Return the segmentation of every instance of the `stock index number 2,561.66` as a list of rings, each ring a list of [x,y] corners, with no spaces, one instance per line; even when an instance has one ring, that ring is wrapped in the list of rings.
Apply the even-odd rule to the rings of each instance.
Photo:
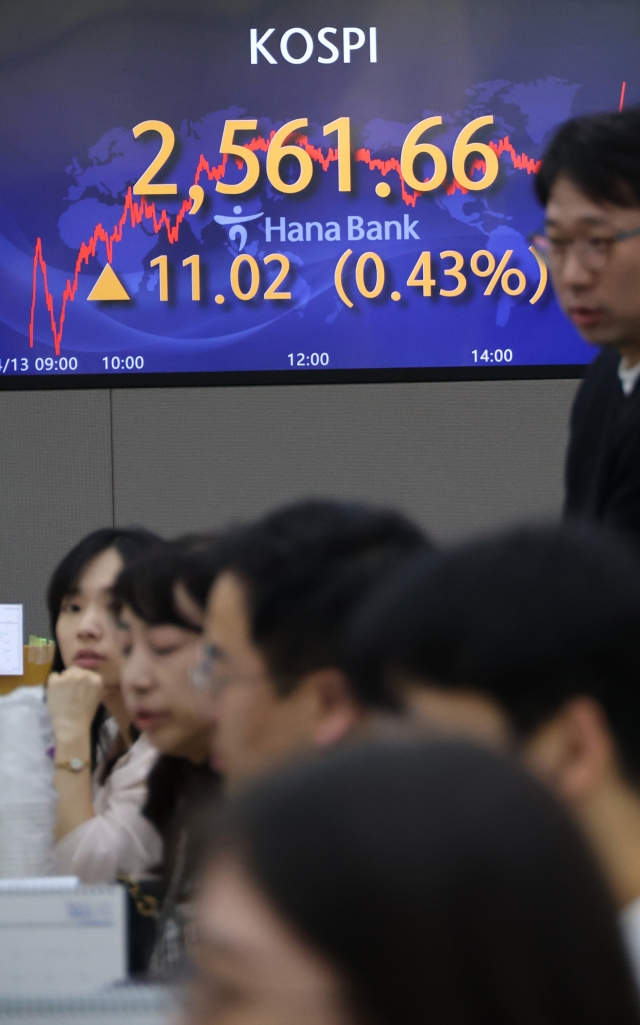
[[[246,133],[257,131],[258,119],[232,119],[225,121],[219,150],[223,157],[221,172],[215,186],[215,191],[229,195],[239,195],[250,191],[258,182],[261,172],[261,165],[255,149],[266,149],[266,177],[276,191],[286,194],[300,193],[309,186],[313,177],[313,154],[317,157],[318,149],[310,144],[305,131],[309,126],[309,118],[296,118],[285,123],[266,140],[260,138],[246,139]],[[423,119],[410,129],[402,145],[400,164],[402,178],[408,187],[419,193],[431,192],[443,185],[448,174],[448,160],[442,149],[430,142],[420,141],[426,132],[443,125],[443,116],[436,115]],[[457,137],[451,156],[451,168],[453,176],[460,186],[470,191],[489,189],[498,176],[499,164],[497,153],[488,143],[471,138],[477,131],[494,123],[493,114],[474,119],[462,128]],[[161,183],[153,180],[169,160],[175,146],[175,132],[166,122],[150,119],[136,125],[132,130],[135,138],[149,132],[155,132],[161,136],[161,146],[155,158],[133,186],[133,195],[177,195],[177,183]],[[329,149],[328,161],[338,163],[338,188],[340,192],[350,192],[352,188],[352,144],[351,121],[350,117],[340,117],[322,127],[324,136],[337,135],[337,147]],[[287,157],[294,158],[298,165],[298,176],[294,181],[284,179],[281,172],[282,161]],[[420,156],[427,156],[432,164],[432,173],[424,179],[416,175],[415,162]],[[239,182],[225,181],[227,167],[234,165],[245,168],[244,176]],[[201,186],[195,185],[190,192],[193,203],[190,213],[195,213],[202,203],[203,193]],[[237,133],[245,133],[245,142],[238,142]]]

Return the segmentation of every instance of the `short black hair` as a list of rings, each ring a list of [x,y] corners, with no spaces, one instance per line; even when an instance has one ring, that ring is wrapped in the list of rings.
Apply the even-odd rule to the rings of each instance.
[[[205,840],[205,864],[230,855],[291,927],[335,966],[351,1004],[353,1019],[384,1025],[476,1025],[481,1021],[514,1025],[612,1022],[633,1024],[637,1021],[637,997],[609,890],[581,832],[550,792],[520,767],[490,751],[457,741],[424,743],[353,745],[259,782],[220,812],[204,815],[221,834]]]
[[[334,501],[308,500],[278,510],[249,525],[231,530],[220,542],[216,555],[218,572],[230,571],[240,579],[246,590],[252,639],[264,656],[279,692],[289,693],[303,674],[323,667],[343,667],[343,629],[349,615],[368,590],[408,556],[431,546],[422,532],[401,514],[360,504]]]
[[[559,176],[564,175],[591,199],[599,203],[606,202],[625,207],[640,206],[640,107],[633,107],[622,112],[594,114],[571,119],[560,126],[543,155],[541,167],[535,179],[535,188],[539,201],[546,207],[553,186]]]
[[[159,536],[141,527],[130,528],[102,528],[92,532],[75,545],[64,557],[54,570],[49,582],[47,592],[47,602],[52,638],[56,636],[56,627],[63,599],[72,593],[86,567],[99,555],[112,548],[119,554],[125,566],[132,562],[142,553],[154,548],[163,542]],[[57,649],[52,671],[62,672],[64,667]]]
[[[212,583],[218,571],[218,553],[220,536],[217,532],[189,535],[181,540],[185,546],[185,556],[180,581],[190,596],[204,613]],[[185,544],[191,540],[191,545]]]
[[[566,701],[577,695],[592,695],[602,706],[617,744],[622,766],[630,780],[640,786],[640,557],[619,538],[599,528],[576,524],[560,528],[522,528],[421,559],[372,596],[356,614],[350,630],[350,674],[357,692],[382,701],[399,676],[410,676],[438,686],[473,689],[491,695],[503,706],[520,736],[528,736],[557,713]]]
[[[194,569],[205,555],[210,572],[214,573],[212,557],[216,547],[211,535],[188,535],[168,542],[142,555],[125,567],[116,580],[112,589],[114,610],[118,614],[126,605],[140,619],[150,626],[166,625],[170,624],[199,633],[201,628],[183,616],[176,604],[175,589],[177,584],[184,581],[185,574],[194,573]]]

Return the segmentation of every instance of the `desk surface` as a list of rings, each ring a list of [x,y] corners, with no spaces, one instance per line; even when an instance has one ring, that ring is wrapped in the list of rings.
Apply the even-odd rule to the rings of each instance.
[[[29,647],[25,645],[24,652],[24,672],[22,676],[12,676],[0,675],[0,695],[6,695],[18,687],[25,686],[30,686],[43,685],[46,681],[51,671],[52,663],[52,659],[42,664],[37,664],[28,660]]]

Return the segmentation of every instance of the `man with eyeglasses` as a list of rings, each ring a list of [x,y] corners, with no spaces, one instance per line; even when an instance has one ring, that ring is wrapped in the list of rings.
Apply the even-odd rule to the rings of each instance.
[[[405,560],[432,547],[421,531],[401,514],[354,503],[310,500],[275,510],[259,520],[233,529],[217,540],[213,557],[216,569],[203,623],[208,644],[205,658],[193,677],[196,687],[210,694],[212,719],[216,722],[211,758],[231,791],[288,759],[304,757],[352,738],[411,728],[397,714],[353,694],[343,659],[343,633],[345,624],[360,600]]]
[[[560,128],[544,156],[536,184],[537,195],[545,207],[545,229],[533,242],[546,260],[561,307],[586,341],[602,348],[587,372],[573,407],[566,470],[565,516],[603,523],[640,540],[640,281],[640,107],[619,113],[594,115],[570,120]]]

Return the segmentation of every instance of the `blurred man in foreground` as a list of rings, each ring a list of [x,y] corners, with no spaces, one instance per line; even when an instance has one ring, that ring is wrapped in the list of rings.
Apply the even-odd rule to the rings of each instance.
[[[559,304],[586,341],[603,348],[588,370],[573,407],[566,473],[566,515],[604,523],[633,535],[640,542],[640,359],[640,108],[621,113],[593,115],[572,120],[561,126],[545,154],[536,182],[537,195],[545,207],[545,230],[533,243],[548,263]]]
[[[410,555],[431,548],[421,532],[400,514],[353,504],[324,501],[308,501],[279,510],[252,524],[232,531],[218,542],[215,552],[216,574],[205,617],[208,655],[198,674],[201,686],[210,688],[216,725],[213,760],[231,789],[292,756],[333,745],[370,724],[371,715],[365,703],[354,696],[345,672],[342,641],[345,623],[362,597]]]
[[[548,792],[517,766],[477,746],[456,742],[353,744],[314,762],[272,774],[229,803],[202,842],[203,880],[197,900],[187,1021],[191,1025],[585,1025],[639,1025],[638,999],[617,926],[610,894],[582,835]]]
[[[366,600],[351,629],[351,677],[355,690],[371,704],[397,703],[416,710],[433,730],[470,735],[500,747],[513,746],[531,768],[568,803],[597,851],[622,914],[629,946],[640,980],[640,559],[618,539],[591,528],[520,530],[416,561]]]

